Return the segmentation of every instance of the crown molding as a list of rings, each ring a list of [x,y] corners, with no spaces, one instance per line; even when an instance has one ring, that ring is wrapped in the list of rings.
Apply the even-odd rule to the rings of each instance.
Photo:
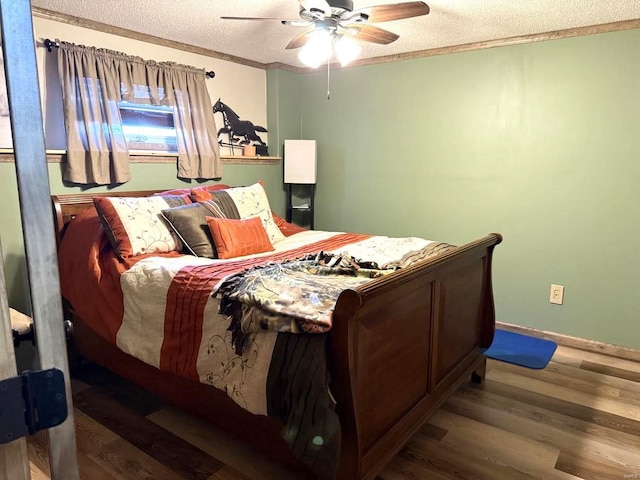
[[[235,56],[222,53],[209,49],[162,38],[118,27],[49,10],[37,7],[32,7],[32,12],[33,16],[89,29],[158,45],[201,55],[231,62],[260,69],[266,69],[265,64]]]
[[[354,61],[347,67],[371,65],[412,59],[486,49],[561,39],[640,28],[640,19],[624,21],[553,31],[478,42],[424,50],[358,60]],[[315,69],[304,69],[308,72],[313,72]]]
[[[423,50],[356,60],[347,67],[341,67],[335,63],[335,68],[349,68],[359,66],[365,66],[413,59],[493,48],[568,38],[640,28],[640,18],[623,21],[519,36]],[[196,46],[141,33],[126,29],[37,7],[32,7],[32,12],[34,16],[93,30],[116,35],[158,45],[202,55],[243,65],[266,70],[278,69],[300,74],[317,72],[317,69],[302,67],[276,62],[266,64]]]
[[[300,67],[282,63],[280,62],[274,62],[272,63],[265,64],[265,68],[268,70],[278,69],[291,72],[300,74],[301,73],[306,73],[309,71],[316,71],[305,67]]]

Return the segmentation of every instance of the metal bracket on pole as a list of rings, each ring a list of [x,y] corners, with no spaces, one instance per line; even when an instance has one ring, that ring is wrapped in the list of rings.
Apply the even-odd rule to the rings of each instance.
[[[19,376],[0,381],[0,443],[7,443],[27,435],[31,435],[39,431],[59,425],[67,418],[67,409],[64,376],[62,371],[54,368],[49,370],[37,371],[25,371]]]

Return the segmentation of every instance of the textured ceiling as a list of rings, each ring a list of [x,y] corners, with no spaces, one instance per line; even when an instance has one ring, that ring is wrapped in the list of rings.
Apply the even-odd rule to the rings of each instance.
[[[247,16],[298,19],[299,3],[295,0],[32,0],[33,6],[200,47],[264,64],[278,62],[298,67],[302,66],[297,57],[297,50],[284,50],[290,39],[307,29],[303,27],[286,26],[276,22],[257,22],[221,20],[219,16]],[[377,25],[400,35],[398,40],[388,45],[379,45],[361,42],[363,48],[360,58],[369,58],[457,45],[622,21],[640,19],[640,0],[425,0],[432,9],[429,15],[379,24]],[[397,3],[377,0],[354,0],[354,9],[375,5]]]

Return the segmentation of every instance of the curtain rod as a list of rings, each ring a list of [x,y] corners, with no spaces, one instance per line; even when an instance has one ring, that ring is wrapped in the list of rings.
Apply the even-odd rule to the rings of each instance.
[[[43,40],[43,43],[45,48],[46,48],[48,52],[52,52],[53,48],[58,48],[60,44],[56,41],[51,40],[47,38]],[[215,77],[215,72],[213,71],[206,71],[205,74],[207,78],[211,78],[211,79]]]

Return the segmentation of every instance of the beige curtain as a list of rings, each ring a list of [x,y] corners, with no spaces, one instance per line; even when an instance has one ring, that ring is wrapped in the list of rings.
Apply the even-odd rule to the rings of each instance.
[[[178,143],[178,177],[207,179],[222,177],[222,171],[217,140],[217,134],[210,97],[206,88],[204,70],[168,62],[159,63],[113,51],[59,42],[58,57],[58,69],[63,91],[64,114],[67,136],[67,163],[64,175],[66,181],[82,184],[107,184],[122,183],[130,180],[129,159],[126,141],[123,133],[118,105],[119,101],[173,106]]]

